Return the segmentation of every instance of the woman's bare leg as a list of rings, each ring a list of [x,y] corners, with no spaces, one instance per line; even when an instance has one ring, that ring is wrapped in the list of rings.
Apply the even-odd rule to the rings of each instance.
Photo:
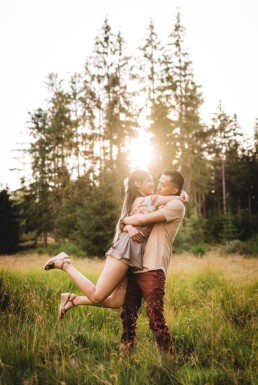
[[[73,299],[72,301],[68,301],[63,308],[63,312],[65,313],[71,308],[75,306],[81,305],[101,307],[107,308],[118,309],[124,304],[125,295],[127,287],[128,278],[127,273],[126,275],[120,283],[112,293],[103,301],[99,303],[95,303],[90,300],[87,296],[80,296],[73,294],[71,294],[71,295]]]
[[[71,263],[64,263],[62,268],[70,277],[78,287],[88,298],[92,302],[91,305],[95,304],[99,304],[106,299],[108,300],[108,296],[112,293],[121,281],[125,275],[128,269],[128,265],[122,261],[108,255],[105,262],[104,268],[98,280],[96,285],[95,285],[75,268],[73,266]],[[108,302],[112,303],[111,298]]]

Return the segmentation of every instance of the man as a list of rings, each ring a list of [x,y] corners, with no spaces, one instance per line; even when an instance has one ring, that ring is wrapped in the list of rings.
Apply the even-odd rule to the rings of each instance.
[[[129,353],[131,352],[135,342],[138,313],[143,298],[146,304],[149,325],[156,339],[158,347],[161,352],[166,352],[173,361],[175,358],[175,351],[169,331],[163,314],[164,310],[165,279],[170,259],[172,244],[185,214],[185,208],[183,203],[178,200],[173,200],[153,213],[147,214],[139,214],[124,218],[125,229],[134,240],[139,240],[139,234],[136,229],[132,229],[132,225],[137,226],[151,223],[155,223],[147,243],[143,259],[143,269],[133,272],[129,270],[128,277],[128,285],[125,300],[121,314],[123,326],[123,330],[120,353],[120,361]],[[158,183],[157,192],[160,195],[180,195],[184,181],[183,177],[180,172],[169,170],[165,170]]]

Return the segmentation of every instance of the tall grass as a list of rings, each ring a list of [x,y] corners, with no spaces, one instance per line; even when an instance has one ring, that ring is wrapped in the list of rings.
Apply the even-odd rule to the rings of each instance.
[[[61,291],[79,292],[65,274],[59,271],[43,272],[36,267],[38,262],[15,268],[16,258],[12,265],[6,263],[0,272],[0,385],[68,384],[143,385],[193,384],[232,385],[256,385],[257,323],[257,301],[258,293],[257,274],[251,261],[238,258],[238,265],[232,262],[232,270],[225,258],[205,258],[183,257],[173,262],[167,280],[165,308],[166,318],[172,332],[178,356],[178,364],[172,364],[161,357],[149,329],[143,306],[140,312],[137,331],[138,343],[132,356],[119,365],[118,357],[121,329],[119,311],[90,307],[79,307],[68,312],[62,321],[57,321],[57,308]],[[76,260],[77,265],[95,282],[103,262]]]

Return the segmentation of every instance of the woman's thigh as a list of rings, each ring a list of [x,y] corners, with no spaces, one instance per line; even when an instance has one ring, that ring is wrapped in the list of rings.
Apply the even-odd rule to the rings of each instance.
[[[119,284],[122,280],[126,273],[128,269],[128,265],[122,261],[110,256],[107,256],[105,264],[102,272],[97,282],[96,286],[95,295],[96,299],[101,300],[107,298],[108,294],[109,296]]]

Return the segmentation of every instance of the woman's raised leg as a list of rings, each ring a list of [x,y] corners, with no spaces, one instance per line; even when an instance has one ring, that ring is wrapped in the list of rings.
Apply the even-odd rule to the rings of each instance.
[[[104,301],[114,290],[118,286],[122,279],[125,275],[128,269],[128,265],[122,261],[110,256],[107,256],[103,270],[98,280],[96,285],[95,285],[75,268],[70,262],[70,260],[68,264],[64,261],[62,268],[70,277],[78,287],[88,298],[93,304],[98,304]]]
[[[127,273],[124,278],[110,295],[103,301],[99,303],[95,303],[90,300],[87,296],[81,296],[74,294],[69,293],[65,293],[61,294],[61,301],[59,307],[59,318],[62,318],[69,309],[75,306],[81,305],[101,307],[107,308],[118,309],[124,304],[125,295],[127,287],[128,278]],[[66,300],[63,300],[63,295]]]

